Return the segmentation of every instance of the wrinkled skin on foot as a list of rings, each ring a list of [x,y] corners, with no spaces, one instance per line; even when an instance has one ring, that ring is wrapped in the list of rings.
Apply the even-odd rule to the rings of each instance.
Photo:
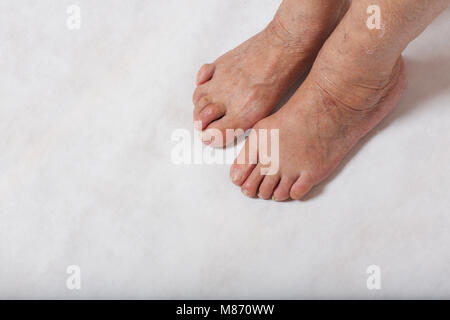
[[[301,2],[289,0],[284,1],[273,21],[261,32],[218,59],[214,63],[205,65],[199,70],[197,78],[197,87],[194,93],[193,100],[195,106],[194,115],[198,130],[203,131],[202,139],[205,143],[220,146],[233,142],[220,139],[213,140],[210,128],[220,131],[223,137],[226,137],[226,129],[241,129],[246,130],[252,127],[256,122],[270,114],[287,90],[310,66],[322,44],[344,13],[346,8],[346,1],[326,1],[327,5],[318,6],[323,0],[307,0]],[[307,10],[308,14],[303,13]]]
[[[354,145],[383,119],[397,104],[406,86],[406,78],[403,60],[399,56],[390,64],[391,52],[379,48],[377,44],[380,40],[363,29],[358,29],[358,20],[354,18],[351,9],[321,50],[308,77],[287,104],[275,114],[258,122],[254,127],[257,131],[262,128],[279,130],[279,171],[271,175],[265,175],[260,171],[264,166],[260,163],[245,162],[245,156],[257,152],[251,148],[260,148],[259,144],[250,144],[248,140],[236,162],[231,168],[230,176],[235,184],[241,187],[244,194],[251,197],[259,196],[264,199],[272,198],[279,201],[302,198],[316,185],[326,178],[338,165]]]
[[[275,45],[272,39],[273,35],[269,35],[269,31],[265,30],[237,48],[218,59],[215,63],[203,66],[198,75],[198,82],[199,86],[196,90],[194,96],[194,120],[203,122],[200,129],[217,129],[225,135],[225,129],[247,129],[254,125],[257,121],[267,116],[273,109],[291,83],[295,81],[295,77],[302,74],[307,65],[307,55],[296,47],[284,47],[280,45]],[[204,142],[209,143],[209,136],[205,135]]]
[[[326,178],[338,165],[349,151],[361,138],[381,121],[397,104],[406,86],[406,79],[403,62],[399,60],[398,64],[385,87],[379,90],[366,90],[366,97],[362,99],[362,91],[357,95],[347,95],[344,101],[338,98],[338,94],[332,92],[342,92],[337,85],[329,83],[322,75],[320,80],[310,77],[284,108],[273,115],[258,122],[254,128],[256,133],[262,128],[269,130],[274,129],[279,129],[279,169],[277,173],[272,175],[261,175],[261,168],[268,167],[259,163],[253,164],[248,161],[248,155],[257,152],[248,149],[258,147],[258,145],[247,142],[231,169],[230,174],[233,182],[241,188],[244,194],[250,197],[258,196],[263,199],[273,199],[279,201],[294,199],[298,200],[302,198],[316,185]],[[342,87],[342,91],[348,92],[347,87]],[[365,106],[360,104],[363,100],[367,102]],[[237,164],[238,160],[246,164]]]

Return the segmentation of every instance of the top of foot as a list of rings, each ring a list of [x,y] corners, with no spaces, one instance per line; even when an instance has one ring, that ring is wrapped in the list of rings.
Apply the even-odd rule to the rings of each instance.
[[[250,128],[258,121],[270,114],[287,90],[309,67],[325,38],[332,30],[342,14],[344,1],[335,1],[332,7],[318,6],[317,0],[298,1],[284,0],[277,14],[268,27],[236,48],[217,59],[214,63],[205,65],[198,71],[197,84],[193,99],[194,103],[194,119],[197,129],[202,131],[202,141],[213,146],[222,146],[234,141],[234,135],[227,137],[226,129],[236,129],[246,130]],[[291,22],[295,20],[295,25]]]

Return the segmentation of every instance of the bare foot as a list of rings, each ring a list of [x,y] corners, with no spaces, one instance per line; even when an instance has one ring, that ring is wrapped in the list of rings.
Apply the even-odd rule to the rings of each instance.
[[[301,199],[316,185],[328,176],[357,142],[380,122],[396,105],[400,99],[406,86],[406,75],[403,61],[398,52],[395,59],[385,53],[385,46],[377,46],[378,37],[369,36],[364,38],[368,30],[362,30],[357,26],[365,24],[355,20],[350,11],[321,50],[309,76],[288,103],[277,113],[258,122],[253,129],[279,129],[279,171],[272,175],[263,175],[261,171],[262,163],[252,164],[244,159],[258,147],[247,143],[237,160],[244,164],[234,163],[229,174],[234,183],[240,187],[246,196],[283,201],[289,199]]]
[[[272,22],[264,30],[233,50],[227,53],[211,64],[204,65],[198,73],[197,84],[193,99],[194,103],[194,121],[201,121],[201,126],[197,130],[203,130],[202,139],[207,144],[211,143],[211,129],[219,130],[224,138],[226,129],[239,129],[246,130],[252,127],[256,122],[270,114],[288,88],[309,68],[322,44],[332,31],[347,9],[347,0],[284,0]],[[234,136],[231,141],[217,139],[211,144],[218,147],[234,141]]]

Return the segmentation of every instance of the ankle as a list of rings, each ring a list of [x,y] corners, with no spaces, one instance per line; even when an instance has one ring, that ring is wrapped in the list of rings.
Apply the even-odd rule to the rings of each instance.
[[[299,2],[298,0],[284,0],[280,6],[276,14],[266,29],[284,44],[293,47],[301,45],[304,48],[320,47],[336,26],[347,10],[349,6],[348,0],[308,0]]]
[[[319,64],[312,69],[310,77],[314,86],[320,90],[322,97],[333,101],[335,105],[349,110],[358,111],[367,111],[371,110],[385,97],[390,93],[394,86],[396,86],[401,75],[404,71],[404,62],[401,56],[397,60],[391,71],[387,73],[367,72],[363,72],[350,68],[345,71],[342,69],[335,69],[329,66],[325,67]]]

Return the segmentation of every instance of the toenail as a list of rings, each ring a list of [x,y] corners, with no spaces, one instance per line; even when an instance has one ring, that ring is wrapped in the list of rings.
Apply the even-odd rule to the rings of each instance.
[[[201,133],[201,140],[206,144],[210,144],[212,142],[212,138],[210,134],[206,131]]]
[[[231,177],[232,181],[236,182],[237,181],[240,179],[240,175],[239,172],[235,171],[237,172],[233,172]]]

